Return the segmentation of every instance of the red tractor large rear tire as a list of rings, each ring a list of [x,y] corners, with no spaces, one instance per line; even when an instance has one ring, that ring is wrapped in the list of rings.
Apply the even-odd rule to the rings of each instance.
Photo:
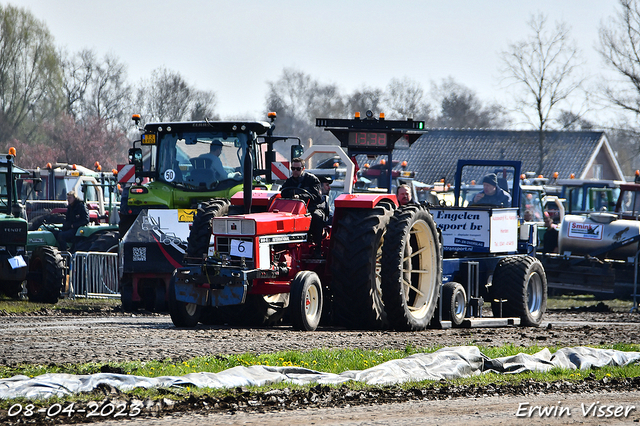
[[[388,326],[380,289],[380,277],[382,249],[388,224],[393,212],[391,204],[381,202],[373,209],[353,209],[346,212],[332,231],[333,248],[331,261],[332,265],[333,321],[350,329],[381,329]]]
[[[438,232],[431,213],[424,207],[410,204],[397,210],[390,222],[382,251],[382,297],[390,326],[399,331],[420,330],[427,328],[437,306],[442,278],[442,260]]]

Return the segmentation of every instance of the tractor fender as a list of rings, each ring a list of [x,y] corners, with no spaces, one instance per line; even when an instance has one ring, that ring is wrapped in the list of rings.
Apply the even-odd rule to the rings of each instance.
[[[393,203],[396,208],[399,206],[396,196],[393,194],[379,193],[381,194],[371,193],[357,193],[355,194],[341,194],[335,199],[334,204],[336,209],[349,208],[353,208],[372,209],[384,200]]]

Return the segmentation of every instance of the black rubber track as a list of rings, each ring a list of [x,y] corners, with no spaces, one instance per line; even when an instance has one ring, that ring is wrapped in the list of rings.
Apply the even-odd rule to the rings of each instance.
[[[389,224],[383,247],[382,268],[382,293],[385,309],[390,326],[394,329],[399,331],[422,330],[427,328],[437,306],[442,278],[442,261],[441,244],[439,244],[439,235],[433,217],[426,207],[418,205],[408,205],[396,210]],[[432,240],[435,246],[431,248],[436,255],[436,269],[430,301],[426,304],[427,308],[424,316],[417,318],[411,314],[404,289],[402,272],[403,266],[403,259],[409,256],[408,249],[415,253],[420,249],[416,239],[410,232],[413,224],[419,221],[424,221],[432,235]],[[418,264],[411,264],[411,269],[418,270],[424,267]],[[415,297],[415,292],[411,291],[408,297]],[[417,257],[412,260],[417,263]]]
[[[491,296],[492,311],[496,317],[499,309],[499,303],[493,300],[498,299],[507,300],[501,304],[503,317],[521,317],[521,324],[525,326],[538,326],[546,310],[547,300],[547,282],[543,267],[539,260],[531,256],[510,256],[501,261],[496,267],[493,278],[490,296]],[[529,310],[527,293],[529,284],[528,277],[533,273],[538,274],[542,282],[542,293],[540,297],[540,303],[539,312],[532,314]]]
[[[333,322],[351,329],[380,329],[387,326],[386,315],[379,287],[379,279],[376,275],[376,269],[379,265],[379,253],[393,210],[390,204],[380,203],[373,209],[352,209],[346,212],[332,231],[332,264]]]
[[[27,280],[27,288],[29,300],[33,302],[44,303],[56,303],[60,295],[62,289],[65,276],[65,272],[63,259],[57,248],[49,246],[39,246],[34,249],[29,261],[29,271],[33,274],[33,278]]]
[[[214,199],[200,204],[193,222],[188,239],[188,244],[186,253],[186,257],[192,258],[203,259],[207,254],[212,232],[212,219],[215,217],[227,216],[230,203],[227,199]]]

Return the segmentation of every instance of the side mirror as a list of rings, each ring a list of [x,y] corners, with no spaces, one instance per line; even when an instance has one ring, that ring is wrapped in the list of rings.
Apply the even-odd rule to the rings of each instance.
[[[301,145],[292,145],[291,148],[291,158],[289,159],[294,160],[292,159],[300,157],[303,155],[304,151],[304,147]]]
[[[130,164],[134,164],[136,174],[142,172],[142,149],[140,148],[130,148],[128,152],[129,165]]]
[[[42,179],[40,178],[34,178],[33,181],[33,190],[34,192],[38,192],[42,191]]]
[[[35,192],[40,192],[42,189],[42,183],[43,181],[41,177],[41,173],[39,169],[37,170],[32,171],[31,177],[33,182],[33,189],[31,189]]]

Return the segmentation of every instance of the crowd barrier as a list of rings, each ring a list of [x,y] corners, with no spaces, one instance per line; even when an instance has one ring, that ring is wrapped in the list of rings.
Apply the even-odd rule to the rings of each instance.
[[[118,257],[117,253],[93,252],[76,252],[71,258],[69,271],[70,275],[69,297],[100,298],[119,298],[118,285],[118,270],[117,266]]]

